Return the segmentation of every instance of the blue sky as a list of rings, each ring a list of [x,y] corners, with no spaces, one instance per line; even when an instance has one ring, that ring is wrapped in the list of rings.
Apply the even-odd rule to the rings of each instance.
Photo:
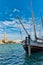
[[[22,34],[22,38],[24,39],[26,35],[26,34],[22,28],[21,24],[20,26],[17,19],[16,18],[17,15],[20,15],[18,16],[22,19],[21,20],[23,23],[28,32],[32,31],[31,35],[32,34],[33,35],[34,34],[32,29],[30,29],[34,26],[32,25],[31,27],[31,23],[30,25],[32,16],[31,9],[31,8],[30,4],[31,0],[0,0],[0,39],[3,39],[4,35],[3,36],[4,32],[6,32],[7,38],[8,39],[20,39]],[[40,22],[40,10],[42,13],[42,17],[43,15],[43,0],[32,0],[32,5],[34,12],[36,20],[37,18],[36,22],[40,28],[40,24],[39,26]],[[20,36],[20,29],[22,32],[22,33]],[[37,28],[37,30],[41,30],[39,29]],[[37,26],[36,25],[36,27],[37,27]]]

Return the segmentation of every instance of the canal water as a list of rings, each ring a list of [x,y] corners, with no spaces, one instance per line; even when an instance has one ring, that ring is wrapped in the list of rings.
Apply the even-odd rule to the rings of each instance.
[[[30,58],[29,57],[25,52],[23,48],[22,44],[1,44],[0,47],[0,65],[43,65],[43,52],[41,52],[39,53],[40,52],[32,54]]]

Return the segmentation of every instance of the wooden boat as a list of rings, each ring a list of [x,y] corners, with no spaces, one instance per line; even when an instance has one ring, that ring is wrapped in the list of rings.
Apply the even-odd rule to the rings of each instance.
[[[31,39],[30,43],[31,53],[34,53],[43,51],[43,42],[39,42],[33,41]],[[28,48],[29,44],[24,44],[23,47],[26,52],[27,54],[29,50]]]
[[[32,51],[33,52],[43,51],[43,39],[37,37],[36,32],[35,22],[34,19],[34,14],[32,10],[32,20],[34,24],[33,23],[34,28],[35,40],[33,41],[34,40],[30,40],[32,39],[28,37],[28,41],[27,42],[29,43],[24,44],[23,47],[28,54],[29,52],[29,56],[30,56]],[[30,36],[26,29],[25,28],[19,17],[17,16],[18,19],[24,30],[28,36]],[[23,40],[23,42],[24,42],[24,41]]]

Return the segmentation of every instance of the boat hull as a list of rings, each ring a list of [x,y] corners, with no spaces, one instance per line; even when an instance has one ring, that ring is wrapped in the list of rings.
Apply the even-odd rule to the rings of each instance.
[[[43,47],[35,46],[30,45],[31,51],[31,53],[34,53],[43,51]],[[29,50],[28,48],[28,45],[23,45],[23,47],[26,52],[27,54]]]

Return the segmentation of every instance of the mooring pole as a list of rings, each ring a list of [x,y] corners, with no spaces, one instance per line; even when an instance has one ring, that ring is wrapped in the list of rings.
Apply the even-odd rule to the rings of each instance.
[[[30,40],[30,36],[29,34],[27,39],[28,47],[28,52],[30,58],[31,55],[31,51]]]

